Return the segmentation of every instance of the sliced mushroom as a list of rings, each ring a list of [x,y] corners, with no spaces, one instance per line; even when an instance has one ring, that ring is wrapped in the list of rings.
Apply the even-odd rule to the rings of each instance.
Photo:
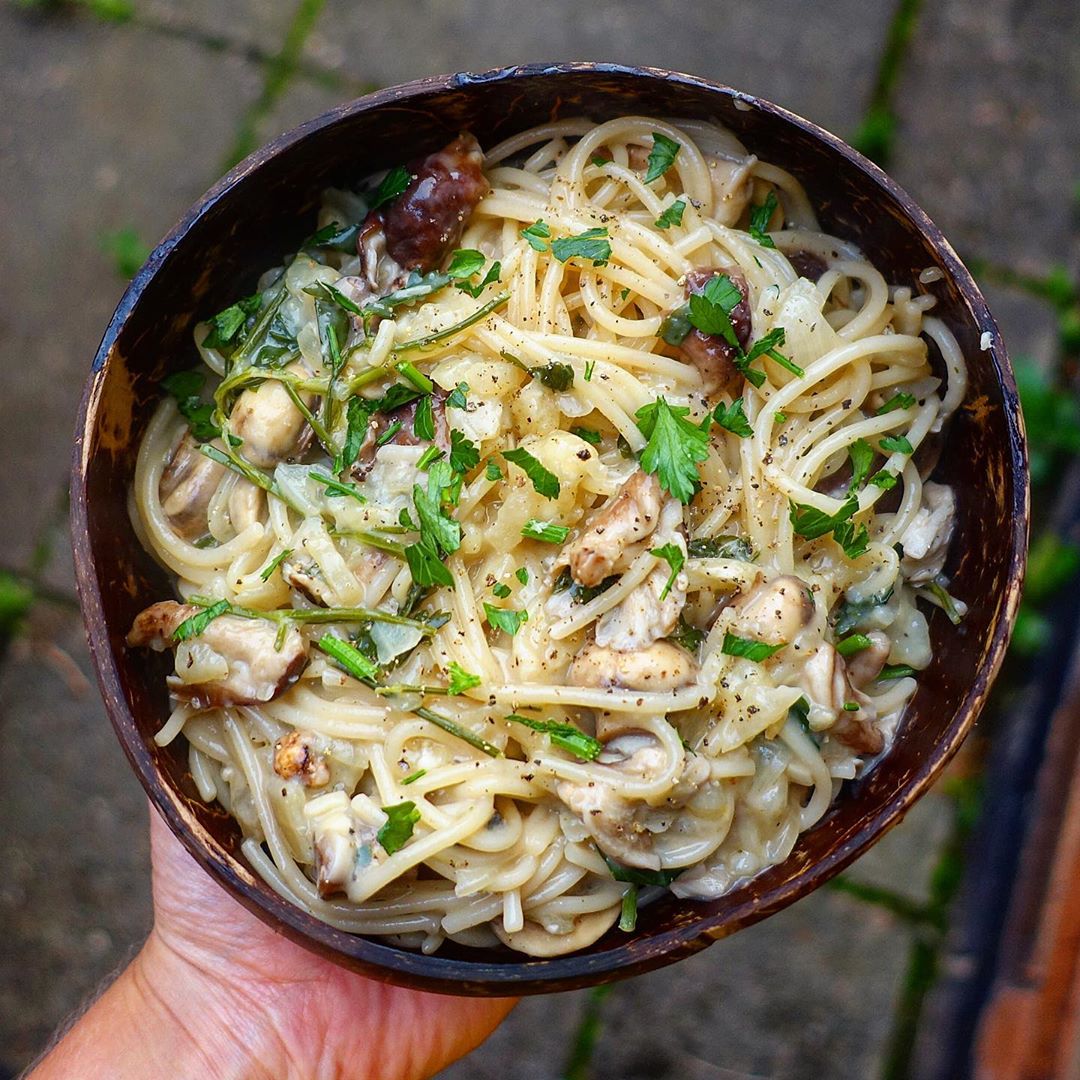
[[[402,284],[406,276],[404,268],[387,253],[383,217],[378,213],[370,215],[365,221],[358,239],[358,248],[363,268],[362,288],[352,291],[354,298],[359,304],[371,296],[381,296]]]
[[[466,133],[459,136],[441,149],[409,167],[412,178],[402,194],[381,210],[388,255],[404,268],[426,271],[436,268],[457,244],[476,205],[491,189],[482,171],[483,151],[474,136]]]
[[[305,787],[324,787],[330,780],[330,773],[325,754],[319,750],[316,736],[310,732],[293,730],[275,742],[273,765],[275,773],[284,779],[300,778]]]
[[[640,585],[636,588],[619,604],[602,615],[596,624],[595,637],[597,645],[625,652],[629,652],[645,649],[674,630],[686,601],[686,575],[678,574],[669,589],[670,572],[667,563],[657,566]]]
[[[222,614],[210,622],[196,640],[223,658],[227,666],[227,675],[198,682],[186,682],[176,674],[167,681],[173,695],[201,709],[214,707],[264,703],[277,697],[294,684],[308,664],[307,645],[296,627],[289,627],[279,649],[277,645],[277,626],[269,621]],[[177,646],[172,637],[179,625],[204,609],[164,600],[153,604],[138,615],[127,637],[127,645],[161,651]]]
[[[658,523],[662,498],[661,488],[655,476],[638,470],[623,485],[618,494],[599,511],[582,534],[563,550],[574,578],[579,584],[590,587],[597,586],[616,570],[627,547],[644,539],[653,533]]]
[[[159,487],[162,509],[170,524],[177,534],[189,540],[197,539],[207,532],[207,512],[211,499],[228,470],[199,451],[199,445],[190,433],[186,433],[177,446],[169,463],[162,474]]]
[[[753,168],[757,158],[751,157],[736,160],[720,157],[706,157],[714,199],[713,217],[722,224],[733,227],[748,205],[752,192]]]
[[[901,569],[910,584],[927,584],[942,573],[955,523],[955,498],[951,487],[928,481],[922,488],[923,504],[899,539],[904,553],[901,563]]]
[[[762,582],[750,591],[736,598],[731,605],[737,612],[737,627],[756,640],[776,645],[791,643],[802,628],[809,624],[815,613],[815,603],[810,589],[802,579],[792,575],[782,575],[771,580]]]
[[[860,690],[872,683],[880,673],[888,658],[891,648],[891,639],[882,630],[872,630],[866,635],[871,642],[870,646],[858,652],[846,659],[846,669],[848,680],[853,687]]]
[[[706,334],[694,327],[678,347],[683,359],[697,368],[702,378],[705,394],[710,395],[733,389],[741,383],[743,377],[735,363],[738,350],[718,334]],[[745,278],[739,270],[734,268],[697,268],[686,276],[685,288],[687,297],[702,293],[709,281],[721,274],[726,275],[738,289],[742,298],[728,314],[739,345],[745,348],[752,332],[752,317],[748,299],[749,293]]]
[[[230,523],[238,534],[250,525],[259,521],[261,517],[265,496],[263,490],[244,478],[239,478],[229,495],[228,506]]]
[[[592,643],[585,646],[576,656],[569,669],[568,680],[571,685],[589,687],[617,688],[658,692],[668,692],[690,685],[696,680],[698,671],[694,658],[684,649],[668,641],[656,641],[648,648],[631,652],[621,652]]]
[[[313,603],[323,607],[348,606],[328,582],[319,563],[311,554],[297,550],[294,554],[282,561],[281,570],[283,580]],[[354,549],[344,566],[356,579],[359,584],[366,587],[382,569],[389,557],[383,552],[365,547]]]
[[[585,782],[563,781],[558,784],[556,790],[559,798],[581,821],[603,852],[624,865],[656,870],[661,866],[660,858],[653,850],[653,835],[643,820],[649,809],[646,804],[621,798],[611,785],[600,781]],[[649,776],[662,770],[666,764],[666,756],[660,741],[648,733],[634,730],[621,733],[608,741],[598,761],[622,772],[638,776]]]
[[[365,794],[356,795],[351,799],[343,790],[336,790],[312,799],[304,805],[304,814],[311,835],[317,887],[321,896],[326,897],[348,891],[349,886],[366,866],[386,858],[376,844],[378,831],[387,820],[387,814]]]
[[[335,791],[311,800],[304,807],[304,816],[311,832],[317,889],[323,898],[344,892],[353,875],[356,857],[356,844],[349,798],[345,791]]]
[[[268,380],[256,387],[242,391],[230,415],[231,434],[243,440],[240,451],[246,461],[258,468],[269,469],[288,458],[302,453],[312,436],[311,430],[283,383],[277,380]],[[303,376],[309,373],[298,364],[286,369],[289,373]],[[301,396],[309,410],[314,405],[316,398],[310,394]]]
[[[814,253],[806,251],[794,251],[787,254],[788,259],[792,266],[800,276],[816,283],[823,275],[828,267],[824,259]]]
[[[856,753],[870,755],[880,752],[884,744],[884,737],[876,725],[877,715],[872,700],[851,685],[844,660],[832,645],[823,642],[805,661],[798,682],[811,703],[811,722],[813,723],[814,705],[836,718],[828,729],[830,734]],[[852,712],[845,706],[858,705],[858,709]]]

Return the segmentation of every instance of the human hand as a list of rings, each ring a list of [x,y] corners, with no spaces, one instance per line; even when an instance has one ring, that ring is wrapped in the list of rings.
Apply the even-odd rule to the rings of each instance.
[[[76,1024],[31,1075],[37,1080],[60,1076],[124,1078],[174,1076],[297,1078],[318,1077],[394,1080],[429,1076],[478,1045],[510,1011],[515,1000],[456,998],[388,986],[340,968],[281,937],[238,904],[193,861],[157,814],[151,811],[154,926],[144,948],[113,985]]]

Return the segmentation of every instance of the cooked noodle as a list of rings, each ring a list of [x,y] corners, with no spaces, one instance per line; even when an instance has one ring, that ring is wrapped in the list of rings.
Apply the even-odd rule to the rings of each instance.
[[[221,697],[201,691],[238,675],[238,661],[206,632],[175,642],[174,710],[156,741],[188,740],[191,773],[202,799],[219,801],[241,824],[246,859],[274,890],[331,925],[433,952],[446,937],[468,945],[503,944],[538,957],[588,946],[620,919],[632,925],[637,884],[667,884],[679,897],[711,898],[787,855],[840,789],[888,744],[931,652],[919,595],[962,614],[940,575],[951,524],[952,493],[920,477],[917,451],[963,400],[965,361],[947,326],[926,314],[933,298],[888,283],[851,241],[823,234],[798,180],[749,154],[729,132],[705,123],[627,117],[597,125],[583,119],[547,124],[487,150],[483,168],[491,189],[475,206],[456,248],[484,256],[475,274],[367,319],[349,318],[339,372],[321,324],[334,292],[360,306],[383,293],[364,284],[373,256],[316,244],[266,275],[231,341],[219,319],[195,332],[216,395],[211,446],[230,464],[207,474],[197,528],[179,527],[174,480],[179,454],[195,452],[174,397],[161,403],[143,439],[133,490],[139,531],[195,610],[228,600],[236,630],[268,624],[305,653],[294,674],[262,695]],[[574,559],[599,519],[637,482],[651,436],[642,414],[660,398],[698,425],[739,398],[745,421],[711,422],[696,494],[682,503],[662,477],[659,516],[622,546],[599,588],[582,586]],[[739,376],[706,396],[709,374],[673,341],[671,316],[687,304],[687,275],[704,266],[745,281],[753,343],[782,328],[773,351],[752,360],[762,385]],[[426,386],[451,467],[434,464],[412,404],[382,418],[382,441],[351,467],[327,452],[349,453],[350,398],[377,399],[393,384]],[[265,409],[276,386],[296,421],[298,400],[323,434],[304,432],[267,467],[245,465],[256,431],[234,445],[242,393]],[[423,543],[420,501],[431,474],[447,482],[434,501],[461,536],[433,554],[445,571],[433,587],[417,589],[402,547]],[[327,191],[318,226],[364,219],[365,203],[354,193]],[[317,644],[327,635],[355,646],[376,672],[363,681]],[[560,259],[552,242],[592,231],[600,246]],[[668,144],[679,146],[669,169],[646,181],[646,155]],[[522,469],[524,459],[559,480],[554,497]],[[333,621],[307,621],[321,607],[374,610]],[[548,541],[522,536],[530,520],[555,529]],[[805,514],[836,521],[815,537]],[[659,669],[660,645],[682,674]],[[501,455],[517,446],[532,456],[514,462]],[[338,493],[311,474],[337,477]]]

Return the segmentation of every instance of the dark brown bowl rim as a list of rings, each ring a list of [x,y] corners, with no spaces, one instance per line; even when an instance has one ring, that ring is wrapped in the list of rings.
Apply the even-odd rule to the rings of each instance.
[[[827,855],[765,893],[751,896],[721,916],[690,918],[650,936],[648,951],[632,950],[634,938],[602,953],[496,963],[422,955],[334,929],[278,896],[217,851],[178,794],[163,785],[127,704],[107,634],[88,632],[89,646],[109,717],[126,754],[149,797],[190,854],[244,906],[287,937],[377,979],[445,993],[487,995],[556,992],[623,978],[676,961],[790,904],[836,875],[899,821],[942,771],[971,729],[1004,658],[1015,618],[1026,561],[1029,508],[1026,444],[1015,379],[997,327],[974,280],[940,230],[905,191],[872,162],[831,133],[792,112],[756,96],[696,76],[658,68],[579,62],[530,64],[428,77],[384,89],[337,107],[279,136],[241,162],[200,198],[155,249],[123,295],[102,339],[80,404],[73,452],[71,521],[78,592],[87,630],[106,626],[88,533],[84,446],[92,443],[87,425],[95,399],[96,381],[144,289],[189,230],[227,191],[285,149],[343,118],[387,104],[475,84],[568,73],[616,74],[645,82],[660,79],[729,98],[739,107],[763,112],[796,126],[857,167],[901,206],[908,219],[933,247],[945,272],[955,281],[980,332],[991,336],[988,352],[1002,391],[1014,487],[1006,601],[975,677],[937,745],[893,798]]]

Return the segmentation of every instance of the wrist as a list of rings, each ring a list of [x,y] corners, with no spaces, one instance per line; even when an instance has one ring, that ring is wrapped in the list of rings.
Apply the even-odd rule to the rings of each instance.
[[[176,952],[154,930],[134,960],[62,1037],[57,1045],[31,1074],[33,1080],[76,1075],[91,1080],[145,1080],[162,1076],[212,1076],[221,1080],[236,1077],[271,1080],[289,1073],[267,1002],[209,973]]]
[[[219,1077],[281,1077],[286,1069],[271,1008],[271,998],[264,987],[247,987],[242,981],[222,977],[222,973],[181,952],[155,929],[125,975],[130,977],[133,1000],[143,1016],[140,1029],[167,1031],[171,1050],[193,1064],[192,1074]],[[174,1069],[174,1075],[187,1075],[186,1071]],[[148,1029],[146,1017],[156,1026]]]

